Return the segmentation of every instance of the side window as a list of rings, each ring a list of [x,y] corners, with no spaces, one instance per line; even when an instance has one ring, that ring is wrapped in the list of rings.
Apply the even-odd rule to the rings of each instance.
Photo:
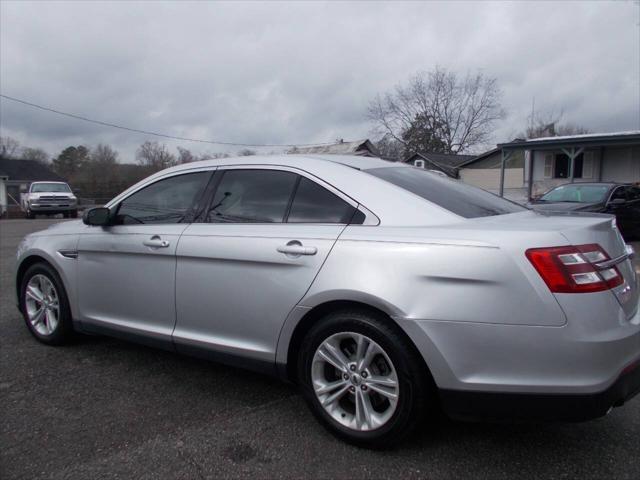
[[[623,187],[617,187],[611,196],[610,200],[620,199],[627,200],[626,193],[626,189]]]
[[[283,223],[296,182],[298,175],[290,172],[264,169],[260,170],[243,169],[241,170],[228,170],[224,172],[206,216],[206,221],[212,223]]]
[[[350,205],[340,198],[323,187],[306,178],[301,177],[291,208],[287,221],[290,223],[317,223],[348,224],[355,213],[355,208]]]
[[[629,187],[628,190],[628,196],[629,200],[633,201],[640,200],[640,187]]]
[[[116,217],[116,224],[158,224],[179,223],[184,219],[185,215],[202,193],[210,176],[210,172],[199,172],[189,174],[179,175],[158,181],[133,194],[120,203]]]

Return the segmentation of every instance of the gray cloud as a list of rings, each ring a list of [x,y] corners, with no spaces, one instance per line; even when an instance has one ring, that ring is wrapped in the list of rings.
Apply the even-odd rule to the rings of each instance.
[[[0,7],[0,88],[5,94],[110,122],[181,136],[249,143],[317,142],[368,137],[371,127],[364,116],[369,99],[419,71],[438,65],[463,73],[479,69],[499,79],[508,116],[496,129],[494,141],[505,141],[524,128],[534,95],[539,110],[564,110],[564,119],[598,131],[640,129],[640,67],[639,6],[631,2],[505,3],[474,2],[378,3],[195,3],[1,2]],[[1,134],[14,136],[26,145],[41,146],[54,155],[67,145],[109,143],[119,150],[123,161],[133,161],[134,149],[148,137],[97,126],[38,111],[2,100],[0,115]],[[166,140],[171,148],[181,144],[195,151],[236,151],[237,149]]]

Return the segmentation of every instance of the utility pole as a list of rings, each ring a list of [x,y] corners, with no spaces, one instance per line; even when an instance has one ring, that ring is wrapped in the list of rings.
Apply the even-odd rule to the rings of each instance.
[[[533,132],[534,125],[535,111],[535,96],[533,96],[532,99],[532,107],[529,125],[529,131],[532,132]]]

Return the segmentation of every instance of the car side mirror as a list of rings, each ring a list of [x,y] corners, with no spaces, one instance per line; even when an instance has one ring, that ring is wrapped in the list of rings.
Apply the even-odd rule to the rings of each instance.
[[[97,207],[86,210],[83,216],[83,221],[86,225],[95,226],[106,226],[110,225],[111,220],[110,213],[110,209],[103,207]]]

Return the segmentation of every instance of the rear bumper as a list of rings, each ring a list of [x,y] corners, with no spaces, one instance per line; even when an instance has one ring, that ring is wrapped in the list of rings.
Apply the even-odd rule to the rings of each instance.
[[[582,421],[600,417],[606,415],[612,407],[620,406],[640,392],[640,359],[624,370],[617,380],[606,390],[592,394],[541,394],[482,392],[451,390],[440,390],[439,394],[443,410],[452,418],[465,419],[500,419]]]

